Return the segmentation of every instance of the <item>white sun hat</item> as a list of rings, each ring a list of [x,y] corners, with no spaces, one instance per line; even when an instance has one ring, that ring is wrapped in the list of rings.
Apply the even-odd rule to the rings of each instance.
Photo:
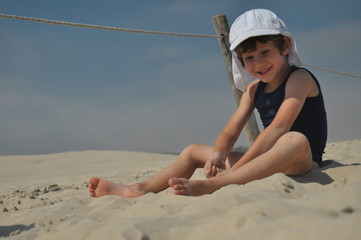
[[[302,66],[297,54],[296,42],[293,36],[287,29],[286,24],[272,12],[265,9],[254,9],[246,12],[238,17],[231,26],[229,38],[230,45],[230,49],[232,52],[232,68],[235,85],[241,91],[245,92],[249,84],[250,84],[257,79],[248,72],[242,65],[238,59],[234,49],[245,40],[252,37],[267,35],[274,35],[281,34],[290,38],[291,40],[291,48],[288,55],[288,61],[289,65]]]

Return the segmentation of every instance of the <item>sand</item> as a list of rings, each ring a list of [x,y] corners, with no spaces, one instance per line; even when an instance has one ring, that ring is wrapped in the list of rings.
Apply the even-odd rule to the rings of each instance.
[[[303,176],[293,178],[279,174],[244,185],[230,185],[210,195],[195,197],[175,196],[170,189],[157,194],[150,194],[134,199],[125,199],[113,196],[108,196],[96,199],[89,197],[87,189],[87,181],[89,177],[96,176],[124,183],[130,183],[148,178],[173,161],[177,156],[170,155],[117,151],[95,151],[73,152],[33,156],[0,156],[0,238],[19,239],[152,239],[284,239],[328,239],[361,239],[361,139],[327,144],[325,158],[327,166],[312,171]],[[194,178],[203,179],[201,171],[197,171]]]

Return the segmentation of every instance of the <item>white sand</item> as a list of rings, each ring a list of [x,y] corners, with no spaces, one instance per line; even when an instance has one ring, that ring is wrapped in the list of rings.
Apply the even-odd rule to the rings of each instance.
[[[177,156],[128,152],[92,151],[64,153],[35,156],[0,156],[0,237],[12,239],[90,239],[216,239],[293,239],[338,239],[361,239],[361,139],[328,144],[325,158],[330,164],[320,169],[314,170],[301,177],[291,178],[281,174],[276,174],[268,178],[243,185],[227,186],[212,194],[199,197],[174,196],[170,188],[158,194],[149,194],[136,199],[123,199],[119,197],[111,196],[95,199],[88,196],[86,184],[89,177],[96,176],[124,183],[130,183],[148,178],[174,160]],[[201,171],[197,171],[194,178],[203,178]]]

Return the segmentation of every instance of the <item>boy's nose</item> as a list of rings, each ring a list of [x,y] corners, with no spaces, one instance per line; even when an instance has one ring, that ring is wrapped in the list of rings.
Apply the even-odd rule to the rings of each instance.
[[[254,61],[254,65],[257,67],[262,67],[265,62],[263,58],[257,57],[259,58],[255,58]]]

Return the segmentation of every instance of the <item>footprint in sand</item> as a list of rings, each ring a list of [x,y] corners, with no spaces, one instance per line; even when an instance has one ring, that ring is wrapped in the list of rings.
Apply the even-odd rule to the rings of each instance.
[[[30,192],[18,189],[13,192],[9,194],[0,196],[0,205],[2,208],[2,212],[7,213],[18,211],[23,209],[27,209],[36,208],[44,206],[53,205],[57,203],[64,201],[60,198],[56,198],[53,194],[52,196],[47,194],[54,193],[66,190],[71,189],[79,190],[81,188],[74,186],[60,186],[57,184],[52,184],[42,188],[36,188]]]
[[[277,188],[281,190],[286,193],[291,193],[294,189],[295,191],[295,187],[291,180],[286,178],[282,178],[277,181]]]

